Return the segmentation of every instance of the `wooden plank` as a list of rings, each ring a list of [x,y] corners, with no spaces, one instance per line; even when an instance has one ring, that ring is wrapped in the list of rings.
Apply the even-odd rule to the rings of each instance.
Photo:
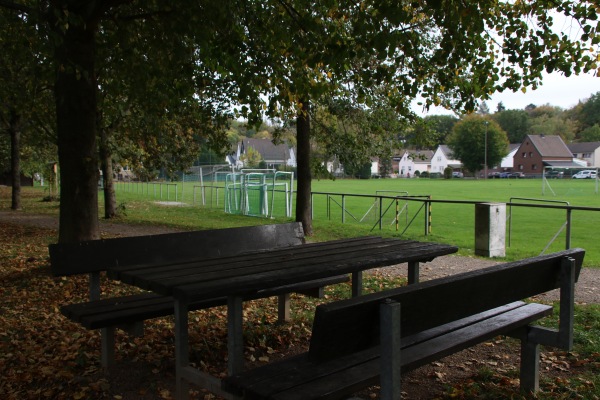
[[[349,247],[370,243],[377,243],[394,240],[395,239],[386,239],[376,236],[361,237],[335,240],[324,242],[309,243],[291,247],[261,249],[235,254],[209,258],[203,257],[191,257],[185,260],[156,263],[148,263],[142,262],[112,267],[112,271],[119,273],[142,271],[149,276],[160,273],[166,266],[172,271],[177,271],[217,265],[224,261],[228,262],[255,260],[259,260],[270,257],[274,255],[279,255],[283,256],[292,253],[297,254],[305,252],[311,252],[320,250],[324,251],[331,249]],[[404,241],[407,243],[419,243],[414,241]]]
[[[339,358],[338,361],[332,360],[322,364],[311,362],[308,358],[308,353],[300,355],[281,362],[277,362],[246,371],[238,377],[230,377],[225,380],[225,385],[231,385],[233,390],[237,385],[244,386],[260,385],[263,380],[272,380],[278,382],[272,385],[283,387],[289,386],[286,379],[307,379],[314,375],[328,375],[330,371],[343,370],[349,367],[347,358]],[[421,344],[433,339],[474,324],[484,320],[494,318],[500,314],[508,312],[524,306],[525,302],[515,302],[509,304],[436,327],[402,339],[402,348]],[[379,349],[375,347],[371,347],[365,350],[357,352],[353,357],[357,360],[356,363],[362,363],[368,360],[378,357]]]
[[[182,263],[173,263],[157,265],[146,265],[142,264],[111,268],[109,276],[131,284],[137,284],[144,281],[153,281],[169,279],[175,284],[176,280],[186,281],[195,275],[204,275],[213,272],[236,274],[241,269],[269,263],[274,263],[291,258],[318,257],[329,252],[344,251],[350,248],[358,248],[368,250],[376,247],[385,246],[388,241],[378,237],[368,237],[348,240],[338,240],[329,242],[315,243],[283,249],[272,249],[247,253],[241,255],[209,259],[193,260]]]
[[[386,291],[367,295],[357,298],[317,306],[311,342],[311,357],[322,360],[337,357],[371,345],[378,340],[378,331],[372,327],[378,326],[378,315],[377,308],[379,303],[389,298],[402,304],[402,317],[403,335],[409,336],[417,332],[514,301],[523,299],[558,288],[563,257],[568,256],[575,258],[579,272],[585,251],[581,249],[573,249],[552,254],[500,265]]]
[[[278,399],[292,400],[341,398],[371,385],[378,383],[380,371],[379,352],[378,346],[363,351],[322,363],[313,363],[304,356],[299,356],[250,371],[238,376],[226,378],[223,383],[225,388],[235,394],[241,394],[241,387],[246,391],[246,399]],[[438,359],[501,334],[507,333],[516,328],[530,323],[551,313],[553,307],[544,305],[520,303],[521,306],[495,311],[492,317],[474,316],[471,321],[458,329],[450,324],[437,328],[436,332],[423,332],[420,340],[411,340],[409,344],[403,339],[401,360],[403,372],[414,369],[433,359]]]
[[[76,243],[53,244],[49,245],[52,272],[58,276],[101,271],[113,266],[146,263],[162,263],[182,261],[191,258],[212,258],[269,248],[293,246],[304,243],[304,234],[300,223],[294,222],[282,224],[265,225],[153,235],[85,241]]]
[[[81,324],[88,329],[96,329],[113,326],[165,316],[172,315],[174,311],[174,299],[169,296],[162,296],[151,293],[145,293],[136,295],[105,299],[97,301],[73,304],[61,307],[61,312],[68,318]],[[317,297],[322,287],[349,281],[348,276],[337,276],[330,278],[274,288],[270,290],[261,291],[255,295],[243,299],[248,300],[275,296],[286,293],[300,293]],[[225,296],[190,303],[188,308],[190,311],[224,305],[227,303]]]
[[[172,294],[188,301],[194,301],[221,293],[251,293],[259,290],[281,285],[291,284],[298,281],[320,279],[335,275],[351,273],[377,267],[383,267],[420,259],[429,259],[456,252],[457,248],[453,246],[439,245],[416,249],[408,249],[400,243],[388,245],[369,252],[347,252],[327,257],[322,256],[308,260],[280,262],[264,266],[251,267],[244,271],[247,274],[240,276],[206,275],[188,276],[186,280],[164,282],[166,281],[146,282],[152,290],[162,294]]]

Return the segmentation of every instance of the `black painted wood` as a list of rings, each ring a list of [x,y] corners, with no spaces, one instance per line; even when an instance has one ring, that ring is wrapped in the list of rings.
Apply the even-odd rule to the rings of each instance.
[[[304,235],[301,223],[293,223],[266,225],[197,231],[85,241],[76,243],[54,244],[49,245],[52,272],[57,276],[61,276],[103,271],[110,267],[127,265],[173,263],[199,259],[224,257],[264,249],[292,246],[304,243]]]
[[[565,251],[483,269],[351,299],[321,305],[317,308],[309,352],[227,378],[223,382],[224,389],[247,400],[259,399],[282,400],[340,399],[378,382],[380,373],[379,324],[379,305],[388,298],[401,303],[402,372],[408,371],[502,334],[507,334],[522,329],[537,320],[552,313],[552,306],[517,301],[560,287],[562,263],[566,256],[576,260],[576,280],[583,262],[584,252],[581,248]]]
[[[88,329],[96,329],[114,326],[118,326],[134,322],[171,315],[174,313],[174,299],[169,296],[163,296],[152,293],[144,293],[136,295],[108,298],[96,301],[72,304],[61,307],[62,314],[75,322],[79,323]],[[275,288],[271,290],[259,292],[256,296],[245,298],[245,300],[250,300],[269,297],[292,292],[314,297],[322,297],[322,287],[349,281],[349,276],[342,275],[316,281],[304,282],[300,284]],[[228,304],[225,296],[190,303],[188,308],[190,311],[209,308]]]
[[[136,270],[142,267],[155,266],[163,271],[175,270],[196,263],[207,264],[207,272],[219,270],[222,264],[219,260],[245,253],[253,253],[253,256],[237,256],[241,263],[247,262],[258,253],[266,249],[295,247],[305,243],[301,223],[291,223],[155,235],[97,240],[68,244],[53,244],[49,246],[52,272],[56,275],[70,275],[104,271],[109,267],[119,266],[125,269]],[[174,314],[174,301],[173,297],[147,293],[135,295],[110,298],[62,306],[61,311],[66,317],[90,329],[95,329],[121,325]],[[249,300],[293,292],[314,296],[322,296],[322,287],[349,281],[348,275],[338,275],[298,283],[281,285],[253,293],[244,298]],[[226,304],[226,297],[220,294],[190,303],[189,309],[194,310]]]
[[[311,342],[311,357],[322,360],[341,356],[377,343],[379,335],[379,304],[386,299],[391,299],[402,304],[402,334],[406,336],[489,309],[559,288],[562,261],[564,256],[573,257],[577,264],[576,278],[578,277],[585,252],[581,249],[573,249],[555,253],[491,267],[407,286],[396,289],[332,303],[324,304],[317,307]]]

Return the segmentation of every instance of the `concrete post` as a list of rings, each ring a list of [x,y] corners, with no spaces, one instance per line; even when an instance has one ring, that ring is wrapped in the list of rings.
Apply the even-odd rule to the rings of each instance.
[[[475,254],[480,256],[489,257],[505,257],[506,222],[506,203],[479,203],[475,205]]]

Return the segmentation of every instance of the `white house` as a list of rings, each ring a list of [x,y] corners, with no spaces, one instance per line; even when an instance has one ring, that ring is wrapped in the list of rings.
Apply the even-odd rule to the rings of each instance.
[[[426,172],[430,172],[431,168],[431,163],[434,152],[430,150],[406,150],[401,157],[394,157],[393,161],[398,164],[394,166],[394,170],[398,170],[398,177],[413,177],[418,170],[419,173]]]
[[[567,144],[567,146],[573,155],[574,158],[585,161],[586,165],[584,166],[593,167],[600,167],[600,142],[583,142],[579,143],[575,143]]]
[[[500,169],[503,171],[512,170],[514,165],[514,156],[519,148],[520,147],[520,143],[518,144],[509,144],[509,152],[502,160],[500,164]]]
[[[453,169],[458,169],[462,168],[462,164],[460,160],[453,159],[452,150],[446,145],[439,145],[432,157],[431,162],[431,173],[443,173],[445,168],[449,167]]]

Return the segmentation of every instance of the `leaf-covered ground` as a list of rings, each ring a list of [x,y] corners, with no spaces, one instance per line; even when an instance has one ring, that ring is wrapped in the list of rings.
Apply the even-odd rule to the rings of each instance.
[[[98,331],[89,331],[63,317],[59,310],[61,305],[85,300],[87,295],[87,279],[82,277],[59,278],[50,275],[47,244],[55,241],[56,233],[53,229],[28,227],[17,224],[2,224],[0,232],[0,399],[172,399],[174,392],[174,360],[173,325],[170,317],[146,322],[144,337],[131,338],[119,331],[117,338],[117,365],[106,372],[99,365],[100,336]],[[404,388],[407,399],[431,399],[518,398],[518,343],[510,339],[499,338],[425,367],[405,376]],[[539,398],[584,399],[598,399],[600,358],[597,351],[600,329],[598,308],[585,308],[579,315],[579,330],[575,352],[571,353],[544,351],[542,359],[543,391]],[[245,353],[248,366],[260,365],[305,349],[310,333],[310,319],[317,301],[298,297],[293,299],[293,322],[281,325],[276,323],[276,304],[274,299],[245,303]],[[226,368],[225,331],[225,308],[216,308],[211,310],[195,312],[191,317],[192,359],[197,367],[217,376],[223,375]],[[107,280],[103,280],[104,296],[124,294],[132,288]],[[397,283],[376,275],[366,280],[371,289],[377,290]],[[348,286],[340,285],[327,291],[329,299],[348,295]],[[210,393],[195,388],[189,397],[195,399],[218,399]],[[375,389],[359,394],[364,398],[378,398]]]

